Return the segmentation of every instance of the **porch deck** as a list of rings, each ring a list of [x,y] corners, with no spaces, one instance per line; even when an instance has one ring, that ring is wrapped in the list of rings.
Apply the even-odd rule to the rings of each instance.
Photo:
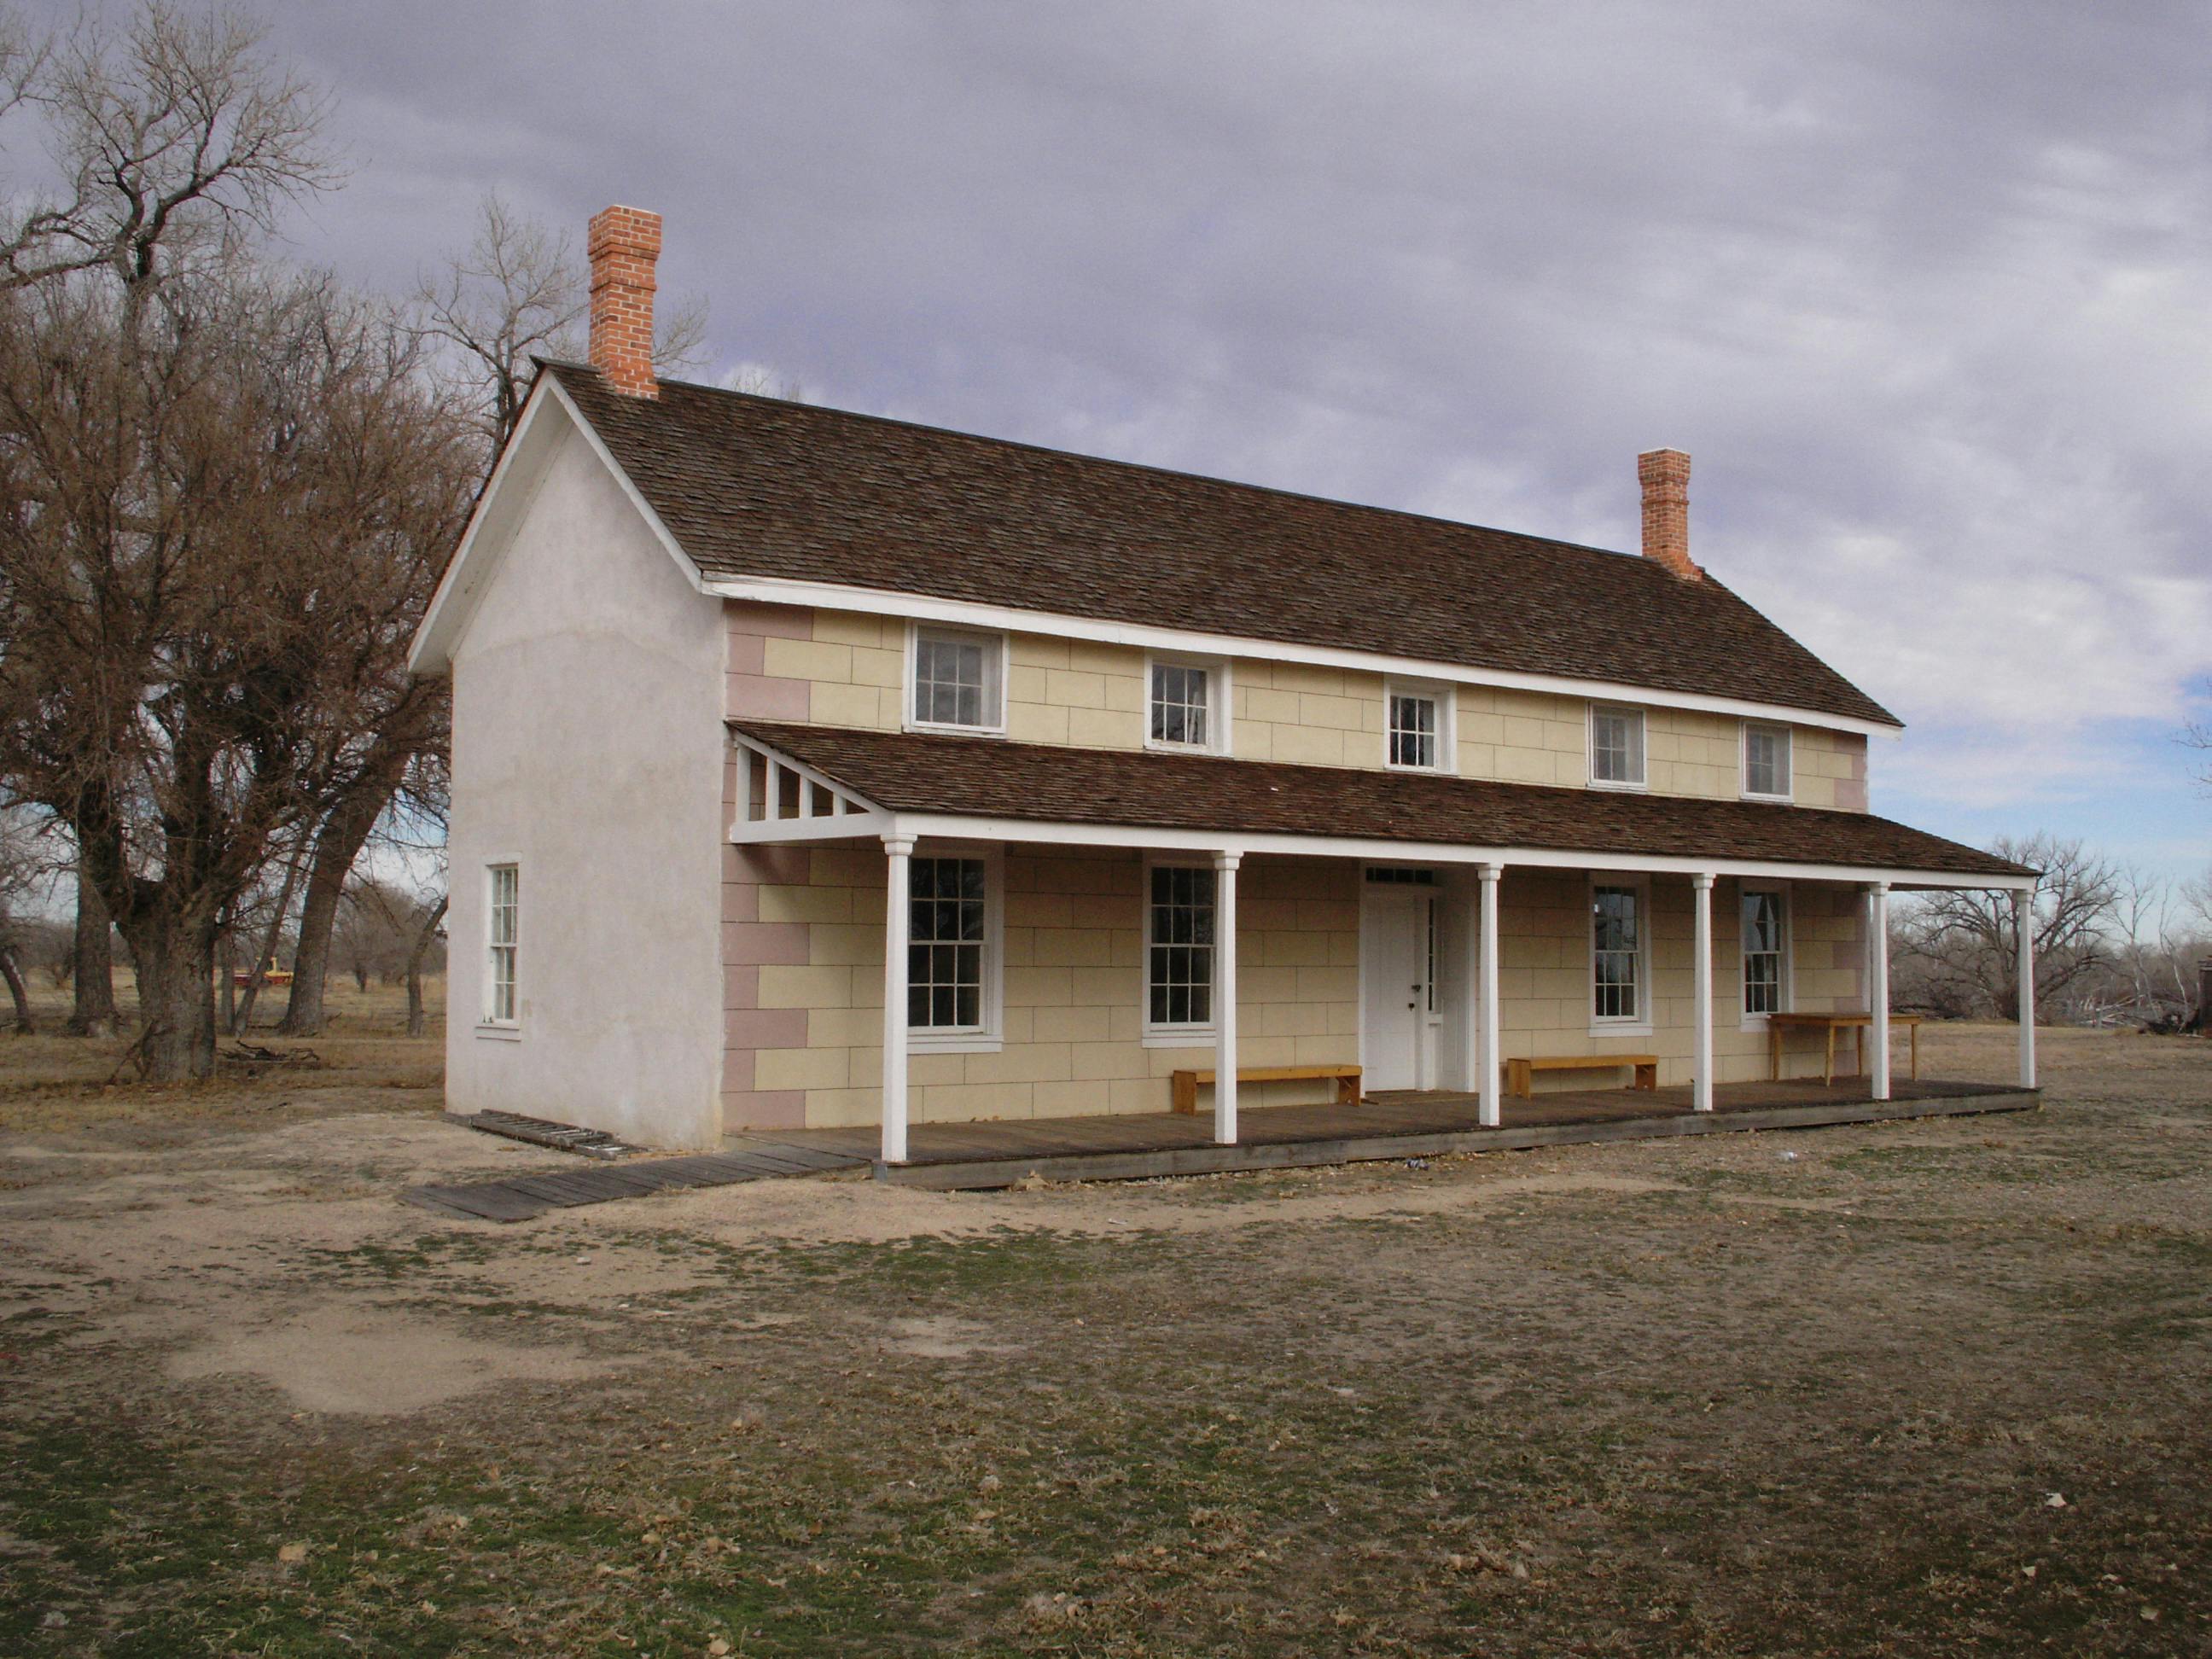
[[[1897,1079],[1889,1102],[1873,1101],[1863,1078],[1826,1084],[1815,1079],[1719,1085],[1714,1112],[1694,1113],[1689,1087],[1560,1092],[1504,1101],[1500,1127],[1480,1127],[1475,1095],[1441,1091],[1379,1093],[1353,1103],[1246,1108],[1239,1113],[1240,1140],[1233,1146],[1213,1144],[1210,1115],[1161,1113],[953,1123],[917,1123],[910,1126],[908,1164],[877,1168],[878,1179],[945,1190],[1008,1186],[1033,1173],[1047,1180],[1110,1180],[1279,1168],[1697,1133],[1792,1128],[2031,1109],[2040,1093],[2014,1085]],[[872,1127],[738,1133],[725,1143],[734,1150],[773,1142],[859,1159],[875,1159],[879,1133]]]

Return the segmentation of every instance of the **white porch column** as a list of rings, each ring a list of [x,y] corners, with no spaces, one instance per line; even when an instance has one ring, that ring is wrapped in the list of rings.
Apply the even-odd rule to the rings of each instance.
[[[1693,1009],[1693,1109],[1700,1113],[1714,1110],[1712,895],[1717,878],[1712,872],[1697,872],[1692,877],[1694,896]]]
[[[1478,1014],[1479,1034],[1479,1124],[1487,1128],[1501,1125],[1501,1075],[1498,1047],[1499,1043],[1498,910],[1502,865],[1480,865],[1480,923]]]
[[[1242,854],[1233,852],[1218,852],[1212,858],[1216,875],[1214,1011],[1216,1030],[1214,1139],[1220,1145],[1234,1145],[1237,1139],[1237,877]]]
[[[2017,940],[2018,1026],[2020,1080],[2022,1088],[2036,1088],[2037,1069],[2035,1040],[2035,988],[2033,959],[2034,910],[2033,889],[2014,890],[2013,899]]]
[[[1872,1098],[1881,1102],[1891,1098],[1889,955],[1887,926],[1889,885],[1886,883],[1875,883],[1869,886],[1870,1052],[1869,1060]]]
[[[908,942],[911,915],[910,860],[915,843],[911,838],[885,836],[883,843],[887,854],[887,887],[881,1129],[881,1159],[887,1164],[904,1164],[908,1156]]]

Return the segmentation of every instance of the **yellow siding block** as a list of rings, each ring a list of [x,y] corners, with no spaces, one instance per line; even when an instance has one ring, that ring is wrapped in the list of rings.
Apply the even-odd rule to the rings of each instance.
[[[853,654],[850,646],[823,643],[818,641],[771,637],[764,641],[764,672],[770,677],[850,684],[853,678]]]

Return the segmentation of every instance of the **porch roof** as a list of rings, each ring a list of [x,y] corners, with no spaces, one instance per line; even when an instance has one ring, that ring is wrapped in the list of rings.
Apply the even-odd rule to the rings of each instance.
[[[731,731],[851,791],[885,813],[1026,823],[1129,827],[1237,836],[1306,837],[1438,846],[1536,849],[1587,856],[1833,866],[1971,878],[2032,878],[2027,867],[1871,814],[1742,801],[1509,783],[1442,775],[1260,762],[1200,755],[1066,747],[987,738],[737,720]]]

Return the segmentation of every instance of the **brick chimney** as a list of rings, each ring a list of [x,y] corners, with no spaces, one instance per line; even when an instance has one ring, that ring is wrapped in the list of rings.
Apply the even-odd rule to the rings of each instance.
[[[653,362],[655,264],[661,244],[661,216],[649,211],[614,204],[594,216],[589,222],[586,249],[590,264],[589,362],[615,391],[634,397],[658,397]]]
[[[1642,489],[1642,556],[1660,563],[1675,576],[1690,580],[1702,580],[1703,571],[1689,558],[1687,487],[1692,459],[1686,453],[1673,449],[1658,449],[1638,455],[1638,470]]]

